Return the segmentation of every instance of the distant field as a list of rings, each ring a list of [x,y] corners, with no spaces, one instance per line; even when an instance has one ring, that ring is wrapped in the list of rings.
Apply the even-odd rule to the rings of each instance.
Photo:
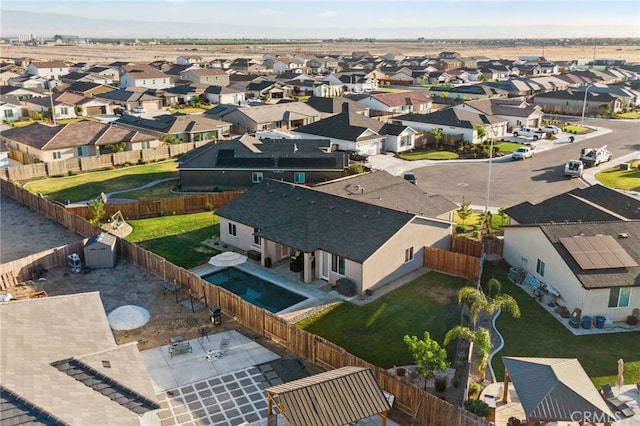
[[[135,62],[149,62],[160,59],[175,61],[178,56],[188,54],[198,54],[208,60],[216,58],[233,58],[240,57],[261,58],[264,53],[276,54],[295,53],[314,55],[333,54],[350,54],[355,51],[367,51],[374,55],[380,55],[395,52],[409,56],[414,55],[436,54],[442,51],[458,51],[464,56],[483,56],[496,59],[515,59],[524,55],[536,55],[543,56],[552,61],[601,58],[625,59],[629,62],[640,62],[640,48],[636,45],[595,46],[591,45],[571,46],[514,45],[510,46],[449,44],[369,42],[363,43],[325,43],[277,44],[262,46],[248,45],[166,45],[114,46],[110,45],[86,46],[41,46],[35,47],[2,45],[2,58],[23,57],[43,60],[64,59],[77,62],[86,61],[101,64],[124,60]]]

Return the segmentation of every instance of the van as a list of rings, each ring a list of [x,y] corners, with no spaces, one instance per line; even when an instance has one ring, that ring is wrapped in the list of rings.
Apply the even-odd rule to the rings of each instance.
[[[414,173],[410,172],[406,172],[408,173],[404,173],[404,180],[405,180],[415,185],[417,185],[417,178]]]

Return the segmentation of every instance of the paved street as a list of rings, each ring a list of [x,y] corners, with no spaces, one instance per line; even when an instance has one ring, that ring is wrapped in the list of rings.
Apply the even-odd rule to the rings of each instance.
[[[567,160],[579,158],[581,148],[607,145],[614,155],[613,162],[602,166],[606,168],[615,163],[616,158],[636,153],[640,158],[640,122],[634,121],[585,119],[585,125],[595,127],[597,131],[589,135],[576,137],[575,143],[568,143],[568,134],[561,134],[558,140],[540,141],[535,143],[539,148],[534,158],[521,161],[513,161],[508,157],[497,158],[492,161],[488,205],[497,207],[514,205],[524,201],[535,203],[570,190],[587,186],[583,179],[571,179],[563,175],[564,164]],[[489,160],[432,161],[426,160],[410,162],[397,159],[392,155],[376,155],[371,161],[374,168],[383,169],[394,175],[401,175],[404,171],[412,170],[418,179],[418,185],[428,193],[440,193],[458,204],[463,197],[474,205],[484,206],[486,202],[489,171]],[[561,118],[568,121],[579,121],[580,118]]]

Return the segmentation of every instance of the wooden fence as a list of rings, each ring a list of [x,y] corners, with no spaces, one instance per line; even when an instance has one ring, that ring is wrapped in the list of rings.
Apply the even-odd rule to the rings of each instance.
[[[8,157],[23,164],[19,166],[14,166],[0,170],[0,178],[21,181],[35,178],[67,175],[71,172],[83,172],[99,170],[129,164],[136,164],[140,162],[152,162],[174,158],[209,142],[193,142],[178,144],[162,144],[159,148],[123,152],[87,157],[82,157],[46,162],[42,162],[32,155],[16,150],[8,150]]]
[[[467,238],[456,236],[452,236],[450,239],[450,251],[476,257],[481,257],[483,250],[483,243],[478,241],[471,240]]]
[[[481,269],[481,258],[460,253],[429,247],[425,247],[424,262],[424,266],[430,269],[447,274],[453,275],[475,280],[479,278]]]
[[[206,301],[207,306],[218,305],[222,312],[257,333],[283,345],[296,354],[326,369],[334,369],[346,366],[361,366],[371,369],[381,387],[395,396],[394,408],[410,416],[417,425],[470,426],[474,425],[491,426],[488,422],[423,390],[406,379],[398,377],[351,354],[341,347],[323,338],[305,331],[267,311],[251,304],[223,288],[211,284],[189,271],[173,264],[161,257],[125,240],[118,238],[119,255],[129,260],[138,267],[152,273],[166,281],[179,283],[192,296]],[[2,192],[46,215],[86,238],[94,235],[100,230],[81,217],[70,212],[58,205],[50,202],[6,181],[1,179]],[[0,275],[15,273],[24,278],[29,268],[38,265],[53,267],[66,266],[66,254],[74,252],[82,253],[83,242],[77,242],[0,266]],[[454,253],[455,256],[471,257]]]
[[[166,215],[179,214],[183,214],[206,211],[213,211],[223,206],[245,191],[240,190],[196,195],[191,195],[143,201],[135,201],[120,203],[113,203],[109,202],[104,205],[105,217],[110,217],[115,213],[120,211],[125,219],[135,219],[155,217]],[[69,212],[82,217],[88,220],[92,218],[92,208],[89,206],[68,206],[66,208]]]

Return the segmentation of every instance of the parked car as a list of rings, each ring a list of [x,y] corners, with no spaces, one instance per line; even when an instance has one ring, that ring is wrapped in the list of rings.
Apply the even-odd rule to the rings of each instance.
[[[512,160],[519,160],[519,159],[523,160],[527,158],[533,157],[535,154],[535,146],[528,146],[524,147],[520,147],[515,151],[512,154]]]
[[[570,160],[565,163],[564,170],[564,175],[572,177],[581,177],[584,169],[584,164],[579,160]]]
[[[547,133],[541,130],[527,127],[523,127],[514,129],[513,134],[514,137],[520,137],[518,136],[528,137],[532,137],[534,141],[545,137]]]
[[[559,127],[552,125],[548,125],[541,128],[541,130],[545,132],[550,132],[555,135],[558,134],[562,133],[562,131]]]
[[[369,155],[362,153],[358,151],[349,151],[349,158],[351,161],[362,162],[367,162],[369,159]]]
[[[415,185],[417,185],[417,178],[414,173],[410,172],[406,172],[405,174],[404,172],[404,179],[409,182]]]
[[[146,113],[146,110],[142,107],[134,107],[132,110],[133,113]]]

